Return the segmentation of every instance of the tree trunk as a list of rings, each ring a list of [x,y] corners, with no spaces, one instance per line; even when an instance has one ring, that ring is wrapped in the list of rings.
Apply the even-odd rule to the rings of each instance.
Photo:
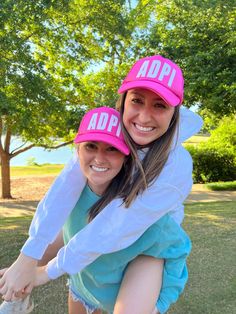
[[[7,199],[12,198],[11,194],[10,175],[10,155],[5,153],[1,155],[1,167],[2,191],[2,198]]]

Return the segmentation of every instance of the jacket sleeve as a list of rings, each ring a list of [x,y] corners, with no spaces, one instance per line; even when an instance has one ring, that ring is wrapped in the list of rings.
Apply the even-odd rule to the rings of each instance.
[[[67,165],[56,179],[51,187],[39,204],[37,208],[29,230],[29,236],[21,250],[25,255],[30,256],[38,260],[42,258],[44,252],[49,244],[52,243],[61,229],[67,217],[74,207],[85,185],[85,179],[81,172],[77,154],[76,152]]]
[[[183,291],[188,279],[188,274],[186,262],[186,259],[177,261],[175,260],[166,260],[163,272],[163,278],[162,287],[160,293],[159,298],[157,302],[156,307],[161,314],[166,313],[169,308],[171,304],[175,303],[179,298]],[[178,273],[175,272],[177,268]]]
[[[171,304],[175,303],[179,298],[184,289],[188,279],[188,273],[186,261],[189,254],[191,250],[191,242],[187,234],[183,230],[182,228],[176,226],[163,232],[169,234],[165,237],[170,240],[166,242],[164,237],[160,238],[168,244],[168,245],[165,251],[159,256],[165,260],[164,264],[162,285],[159,297],[156,306],[158,310],[161,314],[165,313],[169,308]]]
[[[96,216],[94,220],[73,237],[66,246],[61,249],[56,257],[48,264],[47,271],[50,278],[55,279],[64,273],[75,274],[92,262],[102,254],[106,254],[126,248],[139,238],[150,226],[164,215],[181,206],[183,201],[187,196],[192,186],[192,164],[191,157],[187,154],[183,153],[182,149],[174,151],[171,155],[159,178],[142,194],[135,199],[129,208],[125,208],[120,199],[115,199]]]
[[[191,242],[189,237],[181,226],[180,226],[167,214],[150,228],[155,230],[154,227],[159,226],[158,232],[153,233],[151,239],[155,239],[153,245],[142,254],[164,259],[162,286],[156,306],[158,310],[161,314],[165,313],[169,308],[171,304],[175,303],[178,299],[183,291],[188,279],[188,274],[186,261],[191,249]]]

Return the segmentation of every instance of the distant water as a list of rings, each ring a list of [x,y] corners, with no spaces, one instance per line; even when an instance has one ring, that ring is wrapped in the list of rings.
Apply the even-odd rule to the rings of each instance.
[[[22,166],[27,165],[28,158],[29,159],[34,158],[34,161],[39,164],[49,163],[54,164],[66,164],[69,160],[73,154],[74,148],[73,149],[71,145],[67,145],[69,146],[62,147],[58,149],[49,151],[39,147],[34,147],[22,153],[11,159],[11,166]],[[22,143],[19,139],[15,138],[14,138],[11,144],[11,151],[15,148],[20,146]]]

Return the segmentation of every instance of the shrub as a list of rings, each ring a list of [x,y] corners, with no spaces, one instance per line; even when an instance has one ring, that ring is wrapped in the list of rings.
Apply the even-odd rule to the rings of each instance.
[[[218,182],[210,183],[206,184],[206,187],[211,190],[216,191],[236,191],[236,181],[229,181],[227,182]]]
[[[36,158],[32,156],[30,157],[28,157],[26,161],[28,162],[26,163],[28,167],[29,166],[38,166],[40,165],[36,162]]]
[[[201,183],[223,181],[232,181],[236,179],[236,160],[235,155],[231,149],[225,149],[208,146],[209,145],[206,143],[203,144],[196,147],[191,145],[185,146],[192,156],[193,160],[194,169],[193,170],[193,179],[195,183]]]
[[[223,117],[219,123],[218,127],[210,132],[211,134],[207,144],[208,147],[225,150],[226,149],[231,150],[235,155],[236,153],[236,129],[235,116],[230,116],[228,117]]]

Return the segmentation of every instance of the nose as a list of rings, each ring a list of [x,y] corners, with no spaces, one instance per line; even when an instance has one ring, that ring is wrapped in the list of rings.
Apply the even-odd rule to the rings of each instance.
[[[139,111],[139,116],[138,114],[139,122],[144,124],[148,123],[152,120],[151,118],[152,114],[151,116],[151,111],[149,107],[150,106],[146,106],[146,105],[142,107]]]
[[[97,165],[101,165],[105,163],[106,161],[106,154],[104,150],[100,149],[98,149],[95,154],[94,158],[94,162],[95,161]]]

